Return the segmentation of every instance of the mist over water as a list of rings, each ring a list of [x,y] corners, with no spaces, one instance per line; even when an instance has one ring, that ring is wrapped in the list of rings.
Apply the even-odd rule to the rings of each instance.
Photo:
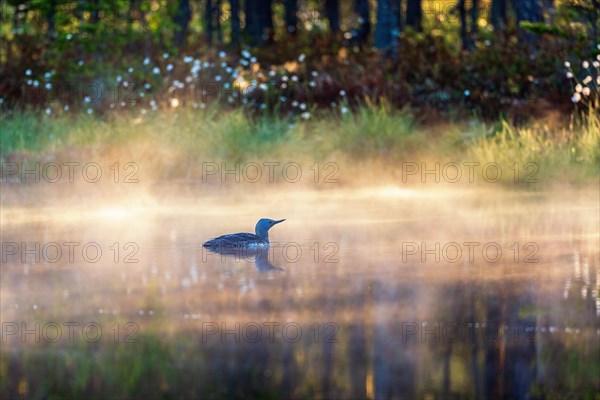
[[[196,192],[194,187],[155,189],[142,196],[115,196],[102,204],[55,201],[30,188],[17,190],[3,186],[1,292],[3,395],[43,396],[62,383],[79,395],[164,393],[179,396],[370,398],[477,397],[534,397],[591,396],[599,391],[600,353],[599,194],[595,188],[540,192],[514,191],[506,189],[451,189],[387,186],[317,190],[276,185],[251,191],[229,190]],[[287,219],[270,230],[271,247],[266,257],[247,254],[224,256],[207,252],[201,245],[209,239],[226,233],[252,232],[259,218]],[[139,380],[120,381],[119,372],[135,370]]]

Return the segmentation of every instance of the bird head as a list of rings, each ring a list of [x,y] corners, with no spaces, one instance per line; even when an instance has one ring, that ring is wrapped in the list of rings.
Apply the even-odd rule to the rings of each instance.
[[[275,220],[263,218],[264,219],[260,219],[256,225],[255,229],[256,235],[268,241],[268,233],[269,229],[273,227],[275,225],[284,221],[285,221],[285,219],[279,220]]]

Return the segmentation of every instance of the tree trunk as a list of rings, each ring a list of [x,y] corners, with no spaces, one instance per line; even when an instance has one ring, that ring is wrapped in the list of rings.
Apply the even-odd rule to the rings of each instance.
[[[515,11],[517,24],[522,21],[539,22],[543,21],[543,17],[542,6],[539,0],[513,0],[513,6]]]
[[[47,33],[48,37],[52,40],[55,36],[56,30],[56,0],[49,0],[47,6],[48,7],[46,16],[47,22]]]
[[[272,0],[255,0],[253,1],[245,0],[246,30],[251,45],[255,46],[264,44],[272,41],[273,29],[272,4]]]
[[[516,21],[517,26],[519,26],[519,36],[521,40],[530,43],[536,40],[537,36],[520,28],[520,22],[524,21],[533,22],[543,22],[543,9],[539,0],[513,0],[513,7],[515,11]]]
[[[264,43],[272,43],[274,34],[274,27],[272,9],[272,0],[260,0],[261,6],[261,42]]]
[[[213,24],[213,6],[214,8],[213,0],[206,0],[205,17],[206,31],[206,35],[207,43],[212,46],[213,38],[213,33],[214,29]]]
[[[359,20],[359,26],[353,39],[359,43],[365,43],[370,33],[371,27],[370,23],[369,0],[355,0],[355,11],[358,16]]]
[[[340,15],[339,0],[325,0],[325,13],[329,23],[331,33],[338,33],[340,29]]]
[[[466,0],[459,0],[456,7],[457,7],[459,13],[460,25],[460,33],[463,50],[469,50],[471,47],[468,33],[466,13],[466,5],[465,7]]]
[[[478,0],[472,0],[471,10],[469,10],[470,22],[470,26],[468,23],[466,4],[466,0],[459,0],[456,6],[459,13],[460,23],[460,33],[462,44],[462,48],[466,50],[471,50],[473,47],[473,40],[478,31],[477,23],[478,15]]]
[[[286,29],[289,34],[294,35],[297,33],[297,29],[298,19],[297,15],[298,9],[298,0],[285,0],[285,17]]]
[[[406,21],[406,25],[409,26],[418,31],[422,31],[422,7],[421,0],[407,0]]]
[[[240,5],[239,0],[230,0],[230,5],[231,15],[230,19],[231,27],[231,44],[235,47],[239,46],[240,38],[240,18],[239,14],[240,10]]]
[[[191,19],[191,12],[189,0],[179,0],[175,14],[172,21],[176,24],[175,39],[175,43],[177,46],[181,46],[185,44],[189,23]]]
[[[390,50],[394,46],[397,33],[397,24],[394,11],[391,4],[392,0],[378,0],[377,5],[377,22],[375,32],[375,46],[381,50]]]
[[[506,0],[492,0],[492,3],[490,13],[490,20],[493,27],[496,32],[500,32],[500,31],[504,30],[507,25],[507,7]]]
[[[472,0],[472,4],[470,12],[471,22],[471,29],[470,31],[471,35],[471,39],[475,39],[474,38],[478,33],[478,28],[479,8],[478,10],[479,4],[479,0]]]
[[[392,3],[392,7],[397,23],[398,30],[400,33],[403,29],[404,22],[403,21],[403,9],[402,11],[403,0],[393,0]]]
[[[250,44],[255,45],[258,43],[260,35],[259,18],[257,14],[257,8],[249,0],[245,0],[244,4],[245,24],[244,28]]]
[[[221,44],[223,43],[223,39],[221,23],[221,18],[222,16],[221,11],[222,9],[221,4],[221,0],[215,0],[215,2],[213,10],[213,24],[216,29],[217,35],[217,41],[220,45]]]

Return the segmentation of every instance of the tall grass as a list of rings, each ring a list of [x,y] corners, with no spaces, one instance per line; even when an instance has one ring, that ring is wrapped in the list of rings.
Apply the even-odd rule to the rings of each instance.
[[[494,162],[508,168],[516,163],[522,168],[533,163],[538,170],[536,177],[548,182],[586,182],[598,179],[600,158],[600,119],[596,110],[591,109],[587,115],[570,126],[557,127],[545,125],[542,120],[520,128],[504,120],[491,127],[477,119],[442,126],[416,122],[408,110],[395,110],[384,104],[368,104],[351,113],[341,114],[331,113],[312,120],[266,116],[254,118],[239,110],[224,112],[213,106],[203,110],[180,109],[176,112],[166,111],[133,117],[124,114],[103,118],[86,115],[61,116],[48,118],[25,113],[3,119],[0,156],[4,160],[34,160],[49,157],[58,160],[80,154],[131,160],[142,163],[155,179],[199,177],[202,161],[220,162],[269,161],[277,160],[298,161],[376,162],[372,165],[398,166],[403,161],[478,162],[482,164]],[[504,173],[503,180],[508,184],[514,177]]]
[[[588,113],[572,123],[572,127],[553,129],[540,123],[535,123],[528,127],[518,128],[505,121],[501,122],[498,129],[490,134],[475,139],[472,146],[468,146],[468,154],[474,159],[484,163],[497,163],[501,165],[513,165],[522,172],[545,182],[583,182],[591,180],[597,180],[600,174],[600,118],[595,110],[590,108]],[[505,176],[505,180],[514,179],[514,175]]]

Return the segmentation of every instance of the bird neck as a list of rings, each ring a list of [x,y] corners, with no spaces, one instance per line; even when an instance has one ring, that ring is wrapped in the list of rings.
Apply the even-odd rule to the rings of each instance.
[[[263,228],[265,227],[256,226],[255,231],[256,235],[260,237],[262,239],[269,243],[268,230],[268,229]]]

